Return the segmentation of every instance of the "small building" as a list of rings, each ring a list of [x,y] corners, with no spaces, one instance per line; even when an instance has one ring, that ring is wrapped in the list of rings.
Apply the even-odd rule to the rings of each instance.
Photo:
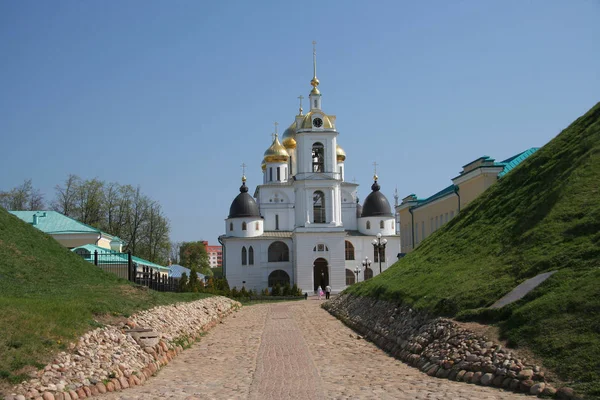
[[[106,271],[114,274],[124,279],[128,279],[128,254],[100,247],[95,245],[88,244],[71,249],[72,251],[91,263],[97,263],[97,266]],[[137,273],[140,274],[145,266],[162,275],[169,275],[169,267],[159,265],[132,255],[132,260],[133,266],[137,268]]]
[[[414,194],[409,195],[402,199],[402,203],[396,206],[396,212],[399,218],[399,223],[401,242],[401,253],[409,253],[415,248],[426,238],[453,218],[465,207],[499,179],[503,177],[527,158],[536,152],[540,148],[531,148],[500,162],[488,156],[481,157],[463,166],[462,172],[452,180],[452,184],[427,198],[421,199]]]
[[[188,278],[191,276],[191,269],[187,268],[180,265],[174,264],[170,266],[169,267],[169,277],[180,279],[182,275],[184,272]],[[198,272],[196,272],[198,279],[203,282],[207,280],[205,275]]]
[[[120,252],[124,243],[120,238],[109,234],[55,211],[9,211],[10,213],[56,239],[62,245],[70,249],[89,244],[97,246],[101,248]]]

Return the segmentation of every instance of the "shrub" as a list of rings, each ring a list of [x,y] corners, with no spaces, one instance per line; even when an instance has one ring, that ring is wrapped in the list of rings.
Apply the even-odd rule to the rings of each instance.
[[[266,288],[262,291],[262,295],[265,296],[269,296],[270,294],[270,292],[268,288]]]
[[[282,294],[284,296],[291,296],[292,294],[291,286],[290,285],[287,281],[283,287]]]
[[[235,286],[230,290],[230,297],[235,298],[239,297],[239,292]]]
[[[281,296],[281,286],[277,282],[272,288],[271,292],[271,296]]]

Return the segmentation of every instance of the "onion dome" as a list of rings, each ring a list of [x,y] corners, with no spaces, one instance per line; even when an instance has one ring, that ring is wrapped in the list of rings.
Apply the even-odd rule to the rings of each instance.
[[[293,122],[284,132],[282,136],[282,142],[283,146],[287,149],[295,149],[297,144],[295,139],[296,135],[296,122]]]
[[[263,172],[264,171],[266,170],[266,164],[264,160],[263,160],[261,164],[261,168]]]
[[[380,187],[377,181],[377,174],[374,177],[374,182],[371,187],[372,191],[367,197],[364,202],[362,213],[361,217],[373,217],[378,216],[393,217],[390,205],[387,199],[384,194],[380,192]]]
[[[242,179],[243,182],[240,188],[240,192],[233,201],[230,207],[230,210],[228,218],[253,217],[260,218],[260,214],[258,206],[256,202],[252,196],[248,194],[248,188],[246,185],[246,180],[245,175]]]
[[[356,199],[357,206],[356,204],[356,217],[359,218],[361,217],[363,208],[359,201],[359,200],[358,196]]]
[[[264,156],[264,160],[266,163],[279,162],[287,162],[289,158],[289,155],[286,150],[284,146],[279,142],[277,133],[275,137],[271,146],[265,151]]]
[[[340,162],[344,162],[346,158],[346,154],[342,148],[338,145],[336,145],[336,153],[337,161]]]
[[[305,115],[301,125],[301,129],[311,129],[313,124],[312,120],[313,120],[312,116],[313,112],[311,111]],[[334,129],[333,123],[332,122],[330,116],[319,113],[319,117],[323,120],[322,127],[325,129]]]

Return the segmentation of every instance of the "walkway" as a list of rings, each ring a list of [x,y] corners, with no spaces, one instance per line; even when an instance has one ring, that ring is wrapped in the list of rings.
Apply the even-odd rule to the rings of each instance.
[[[214,328],[198,343],[180,355],[144,385],[116,393],[105,394],[102,399],[183,399],[187,400],[202,399],[349,399],[465,399],[490,400],[521,399],[525,396],[490,388],[449,381],[430,377],[392,358],[369,342],[357,338],[356,334],[321,308],[318,300],[254,305],[245,307]]]

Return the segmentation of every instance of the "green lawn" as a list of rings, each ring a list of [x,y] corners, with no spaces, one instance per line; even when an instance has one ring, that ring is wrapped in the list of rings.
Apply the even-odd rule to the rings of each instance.
[[[51,360],[52,354],[67,348],[68,344],[84,332],[101,325],[107,318],[127,316],[138,310],[175,302],[195,300],[209,295],[186,293],[161,293],[138,288],[128,282],[103,271],[61,246],[53,239],[0,208],[0,316],[0,382],[10,383],[18,381],[26,377],[22,374],[32,367],[41,367]]]
[[[564,380],[570,382],[573,387],[591,397],[600,398],[600,102],[521,165],[490,188],[445,226],[422,243],[415,251],[399,261],[379,277],[350,287],[347,292],[408,303],[436,314],[498,323],[504,336],[514,345],[528,347]],[[559,271],[524,299],[499,312],[483,310],[523,281],[540,273],[554,270]]]

